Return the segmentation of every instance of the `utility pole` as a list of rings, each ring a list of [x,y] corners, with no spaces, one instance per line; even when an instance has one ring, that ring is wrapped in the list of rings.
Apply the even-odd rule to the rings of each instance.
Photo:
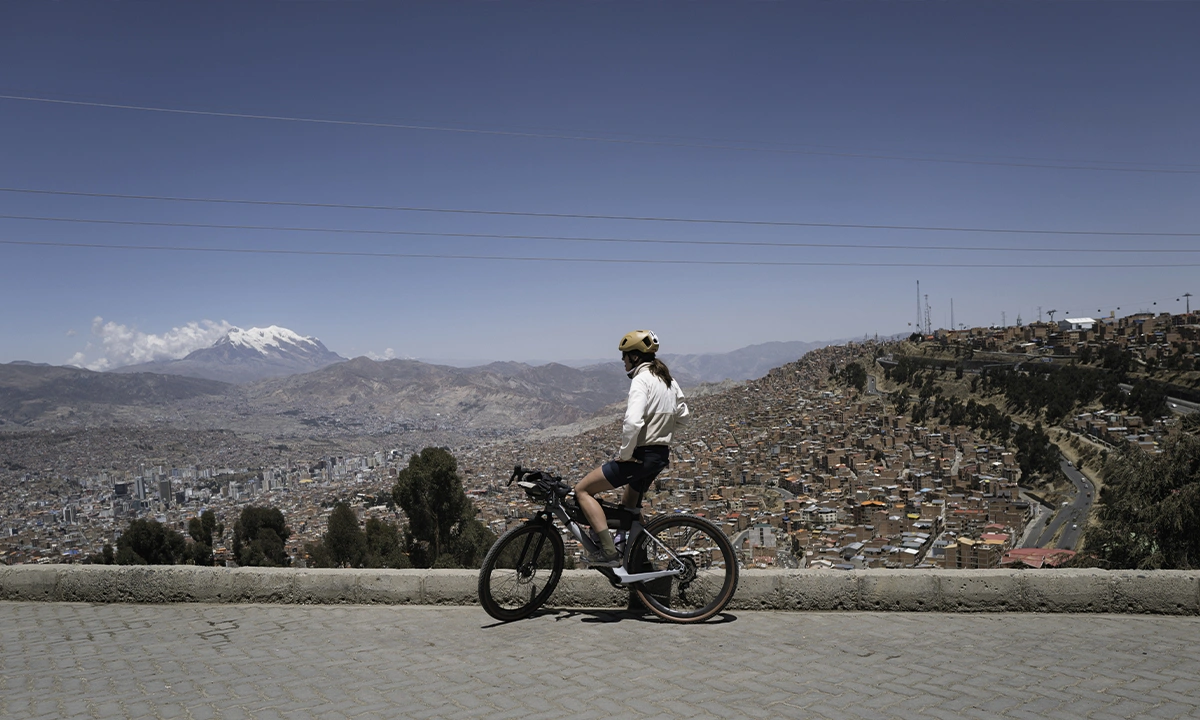
[[[950,303],[950,329],[952,330],[955,328],[954,315],[953,298],[951,298]]]

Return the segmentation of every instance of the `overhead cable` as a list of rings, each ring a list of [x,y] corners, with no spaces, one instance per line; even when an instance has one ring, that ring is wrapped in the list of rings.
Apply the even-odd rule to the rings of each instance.
[[[656,140],[612,137],[574,133],[556,133],[455,127],[444,125],[379,122],[216,111],[61,99],[44,97],[0,94],[0,99],[16,101],[197,116],[407,130],[605,143],[639,146],[659,146],[749,152],[803,155],[875,160],[1088,171],[1164,174],[1200,174],[1200,169],[1189,169],[1185,167],[1157,168],[1130,166],[1123,162],[1091,161],[1028,161],[925,157],[897,154],[804,149],[784,147],[762,147],[724,142],[704,142],[673,140]]]
[[[652,265],[751,266],[844,267],[984,268],[997,269],[1126,268],[1165,268],[1200,267],[1200,263],[1171,263],[1149,264],[1125,263],[1103,264],[1079,263],[1062,264],[932,263],[790,261],[706,260],[655,259],[633,258],[582,258],[535,256],[506,256],[473,254],[409,253],[333,250],[307,250],[287,249],[115,244],[0,239],[0,243],[5,245],[139,251],[168,251],[247,254],[414,259],[468,260],[522,262],[627,264]]]
[[[882,224],[782,221],[645,216],[442,208],[419,206],[402,206],[237,199],[70,191],[9,187],[0,187],[0,192],[63,196],[197,203],[209,203],[263,206],[410,212],[561,219],[579,219],[774,227],[800,227],[908,231],[992,233],[999,234],[1130,237],[1200,237],[1200,232],[1165,232],[994,228]]]
[[[1056,253],[1159,254],[1200,253],[1200,248],[1177,249],[1155,248],[1079,248],[923,245],[911,244],[825,243],[779,241],[731,240],[693,240],[646,238],[631,238],[452,232],[343,228],[199,223],[162,221],[143,221],[0,214],[0,220],[11,220],[84,224],[102,224],[128,226],[260,231],[442,238],[522,240],[595,243],[632,244],[655,244],[691,246],[773,247],[850,249],[913,250],[987,252]]]

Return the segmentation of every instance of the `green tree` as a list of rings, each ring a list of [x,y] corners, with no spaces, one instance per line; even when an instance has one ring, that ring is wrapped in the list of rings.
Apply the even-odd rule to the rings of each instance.
[[[190,559],[193,564],[200,566],[211,566],[214,562],[214,556],[212,546],[204,542],[194,542],[189,546],[190,554]]]
[[[368,518],[364,532],[359,528],[356,515],[351,507],[343,502],[338,502],[331,514],[327,531],[319,543],[306,543],[305,550],[309,564],[314,567],[393,568],[411,568],[412,564],[408,556],[404,553],[402,536],[395,524],[375,518]]]
[[[1155,418],[1170,414],[1167,404],[1165,391],[1159,386],[1146,381],[1135,382],[1126,399],[1126,406],[1132,411],[1142,417],[1145,422],[1151,423]]]
[[[187,559],[197,565],[211,566],[214,561],[212,536],[216,526],[215,515],[212,510],[206,510],[200,516],[189,519],[187,526],[188,534],[193,541],[187,552]]]
[[[115,561],[115,556],[113,547],[110,543],[103,546],[102,552],[93,554],[88,556],[86,562],[92,564],[112,565]]]
[[[404,568],[412,567],[411,561],[403,551],[401,534],[396,526],[392,523],[383,521],[376,518],[367,519],[364,535],[366,544],[366,566],[371,567]]]
[[[1117,376],[1123,380],[1132,368],[1134,362],[1132,353],[1115,344],[1110,344],[1105,346],[1101,353],[1101,363],[1103,368],[1113,371]]]
[[[218,526],[215,514],[211,509],[203,511],[200,517],[204,535],[207,541],[210,545],[213,533],[218,530]],[[222,530],[223,532],[223,526],[220,526]]]
[[[181,534],[151,519],[134,519],[118,540],[116,558],[117,564],[128,565],[140,564],[163,565],[175,564],[177,559],[181,560],[185,558],[186,544]]]
[[[463,489],[455,458],[446,449],[428,447],[410,457],[408,466],[399,472],[393,494],[396,503],[403,509],[409,520],[404,540],[410,559],[417,567],[444,566],[478,566],[478,559],[495,538],[474,516],[475,511]]]
[[[867,377],[867,373],[861,364],[854,362],[846,365],[843,369],[840,374],[841,379],[849,386],[854,387],[861,392],[865,389]]]
[[[307,563],[309,567],[320,568],[332,568],[336,566],[332,556],[323,542],[311,543],[304,544],[304,553],[307,558]]]
[[[1099,498],[1098,524],[1087,528],[1084,539],[1084,563],[1091,561],[1109,568],[1165,569],[1200,569],[1200,438],[1182,434],[1169,439],[1159,455],[1150,455],[1138,450],[1130,450],[1110,459],[1106,466],[1105,483]]]
[[[359,526],[357,516],[353,509],[345,502],[338,502],[330,515],[326,532],[323,541],[334,564],[343,567],[362,567],[366,552],[366,539]]]
[[[291,534],[281,513],[277,508],[246,506],[234,526],[233,552],[239,564],[245,566],[286,566],[290,564],[284,543]]]

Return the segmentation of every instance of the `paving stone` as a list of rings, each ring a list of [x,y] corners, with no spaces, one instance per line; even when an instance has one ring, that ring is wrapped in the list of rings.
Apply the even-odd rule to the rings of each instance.
[[[245,605],[142,605],[0,602],[0,716],[17,720],[51,717],[220,719],[418,717],[438,718],[745,717],[1008,719],[1142,717],[1169,719],[1200,716],[1200,617],[1082,614],[846,612],[788,613],[737,611],[720,623],[676,627],[631,612],[551,611],[524,622],[498,625],[474,607]]]

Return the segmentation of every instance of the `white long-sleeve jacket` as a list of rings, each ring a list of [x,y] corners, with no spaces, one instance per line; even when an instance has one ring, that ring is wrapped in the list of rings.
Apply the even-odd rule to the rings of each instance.
[[[649,362],[634,368],[623,425],[622,442],[618,458],[621,462],[630,460],[636,447],[646,445],[665,445],[671,442],[676,427],[686,424],[690,413],[680,386],[673,379],[669,387],[658,377],[651,372]]]

